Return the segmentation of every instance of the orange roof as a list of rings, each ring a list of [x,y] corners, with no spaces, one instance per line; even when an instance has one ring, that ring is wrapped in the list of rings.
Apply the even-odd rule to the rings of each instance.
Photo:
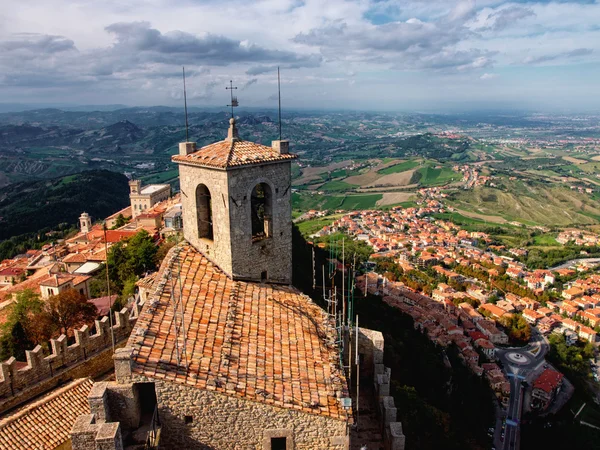
[[[348,397],[346,378],[340,367],[336,335],[333,323],[322,309],[293,287],[232,280],[191,246],[185,244],[177,256],[175,248],[170,252],[156,277],[158,303],[152,308],[152,298],[144,307],[128,345],[134,348],[133,373],[153,378],[219,392],[223,394],[343,420],[347,419],[347,412],[340,404],[339,397]],[[187,369],[178,364],[174,350],[176,346],[169,283],[160,288],[160,280],[165,279],[171,271],[179,271],[180,266],[187,348]]]
[[[57,448],[69,440],[71,429],[76,418],[80,415],[89,413],[89,407],[87,397],[93,385],[93,381],[88,378],[82,378],[74,381],[61,388],[55,390],[12,414],[5,417],[0,423],[0,448],[10,450],[48,449]]]
[[[172,158],[173,162],[227,169],[226,168],[267,162],[282,161],[295,159],[298,157],[293,154],[282,154],[271,147],[235,138],[231,140],[227,139],[222,141],[205,146],[193,153],[186,155],[174,155]]]
[[[534,389],[541,389],[548,393],[550,393],[557,388],[564,375],[549,368],[546,368],[534,382]]]
[[[72,253],[63,258],[63,262],[68,263],[84,263],[88,260],[87,259],[85,255],[80,253]]]

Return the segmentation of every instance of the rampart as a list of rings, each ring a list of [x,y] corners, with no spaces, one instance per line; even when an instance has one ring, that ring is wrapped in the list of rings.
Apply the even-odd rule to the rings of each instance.
[[[110,318],[107,316],[95,321],[95,333],[90,333],[90,327],[85,325],[79,329],[73,330],[75,341],[72,345],[67,345],[67,336],[63,334],[56,339],[50,339],[50,354],[45,356],[41,345],[37,345],[33,350],[26,351],[26,366],[20,363],[13,357],[0,364],[0,413],[20,404],[72,378],[84,376],[97,376],[112,367],[112,342]],[[136,298],[131,309],[126,308],[114,313],[114,323],[112,329],[116,345],[123,342],[128,338],[144,303]]]

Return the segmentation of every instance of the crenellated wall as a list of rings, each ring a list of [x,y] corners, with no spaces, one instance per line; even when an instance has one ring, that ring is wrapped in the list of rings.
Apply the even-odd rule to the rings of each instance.
[[[42,347],[38,345],[32,350],[26,351],[26,367],[17,368],[21,365],[13,356],[4,362],[0,362],[0,413],[5,411],[41,393],[65,380],[65,373],[74,370],[78,376],[86,376],[75,369],[86,363],[90,376],[99,375],[93,371],[107,364],[101,363],[97,365],[92,364],[94,359],[101,358],[112,364],[112,351],[106,359],[104,352],[112,350],[112,344],[110,318],[107,316],[95,321],[96,332],[92,334],[89,327],[85,325],[79,329],[74,330],[75,343],[67,346],[67,336],[63,334],[56,339],[50,340],[51,353],[45,357]],[[115,338],[115,343],[121,343],[128,338],[141,310],[143,303],[136,300],[133,305],[131,311],[126,308],[114,313],[114,321],[113,330]]]

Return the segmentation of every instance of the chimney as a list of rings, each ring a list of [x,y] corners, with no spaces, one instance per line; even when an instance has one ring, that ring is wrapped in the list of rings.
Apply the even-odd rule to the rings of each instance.
[[[274,140],[276,141],[272,141],[272,148],[280,154],[288,154],[289,152],[289,141],[287,140]]]
[[[235,119],[231,118],[229,122],[230,122],[230,126],[228,130],[228,133],[227,140],[231,141],[236,140],[240,139],[239,138],[236,126],[235,125]]]
[[[179,155],[180,155],[184,156],[195,152],[196,150],[196,143],[194,142],[181,142],[183,143],[179,143]]]

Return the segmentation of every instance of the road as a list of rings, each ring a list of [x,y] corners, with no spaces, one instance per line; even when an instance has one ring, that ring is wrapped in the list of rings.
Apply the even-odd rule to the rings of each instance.
[[[569,268],[578,262],[593,263],[600,263],[600,258],[577,258],[568,261],[552,268],[548,269],[548,270],[552,271],[560,269]]]
[[[521,383],[526,382],[530,386],[543,368],[545,364],[545,356],[549,349],[549,341],[532,326],[532,336],[530,341],[526,346],[517,348],[497,348],[497,358],[503,363],[503,368],[509,379],[511,391],[506,419],[506,426],[504,440],[500,439],[498,429],[495,435],[495,447],[505,450],[518,450],[520,446],[520,427],[525,387]]]

